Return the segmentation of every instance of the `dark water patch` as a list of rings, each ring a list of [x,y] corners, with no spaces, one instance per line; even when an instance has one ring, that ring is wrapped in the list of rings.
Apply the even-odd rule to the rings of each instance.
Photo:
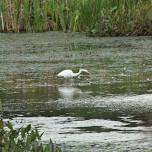
[[[97,126],[92,126],[90,127],[79,127],[78,129],[84,132],[90,133],[95,132],[97,133],[104,132],[119,131],[122,131],[118,129],[104,128]]]

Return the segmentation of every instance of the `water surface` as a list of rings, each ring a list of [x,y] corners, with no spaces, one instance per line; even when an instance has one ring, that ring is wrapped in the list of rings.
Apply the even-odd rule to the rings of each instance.
[[[50,138],[60,146],[63,151],[72,152],[79,152],[126,151],[144,151],[146,152],[152,149],[152,62],[152,37],[111,37],[102,38],[88,37],[84,35],[78,34],[54,32],[29,34],[0,34],[0,92],[1,112],[6,120],[10,118],[16,128],[30,123],[44,133],[43,141],[47,142]],[[71,69],[76,73],[80,68],[84,68],[89,70],[90,76],[85,75],[78,79],[67,82],[56,77],[57,73],[64,69]]]

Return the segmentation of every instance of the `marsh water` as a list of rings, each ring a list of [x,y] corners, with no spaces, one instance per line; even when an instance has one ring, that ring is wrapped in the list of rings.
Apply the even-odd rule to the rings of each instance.
[[[146,152],[152,150],[152,37],[108,37],[104,38],[94,37],[89,37],[83,34],[75,33],[47,32],[49,33],[7,34],[0,34],[0,103],[1,115],[7,120],[11,120],[15,127],[19,127],[30,123],[44,133],[42,141],[47,142],[50,138],[61,147],[64,152],[107,152],[115,151]],[[72,69],[75,73],[81,68],[86,68],[90,73],[90,75],[82,75],[80,79],[66,80],[57,78],[57,73],[65,69]]]

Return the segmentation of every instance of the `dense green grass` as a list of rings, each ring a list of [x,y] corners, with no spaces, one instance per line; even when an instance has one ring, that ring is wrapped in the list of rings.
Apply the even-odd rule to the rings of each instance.
[[[41,137],[43,134],[44,133],[40,134],[37,129],[35,129],[31,128],[31,125],[26,125],[28,126],[17,129],[14,129],[11,123],[10,122],[4,123],[1,119],[0,122],[0,152],[61,152],[61,151],[58,147],[54,145],[50,139],[50,142],[47,144],[42,144],[41,139]]]
[[[44,31],[57,30],[77,32],[88,32],[93,34],[106,35],[145,35],[152,34],[152,0],[0,0],[0,31],[5,32],[13,31],[14,32],[18,32],[22,31],[29,32],[39,32]]]

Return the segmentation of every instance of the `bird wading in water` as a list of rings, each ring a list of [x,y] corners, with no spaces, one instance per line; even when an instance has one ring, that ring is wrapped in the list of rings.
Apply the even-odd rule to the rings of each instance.
[[[81,73],[84,73],[82,72],[89,74],[88,70],[84,69],[80,69],[78,73],[74,73],[72,70],[66,69],[68,70],[64,70],[57,74],[57,77],[68,78],[72,78],[79,77]]]

